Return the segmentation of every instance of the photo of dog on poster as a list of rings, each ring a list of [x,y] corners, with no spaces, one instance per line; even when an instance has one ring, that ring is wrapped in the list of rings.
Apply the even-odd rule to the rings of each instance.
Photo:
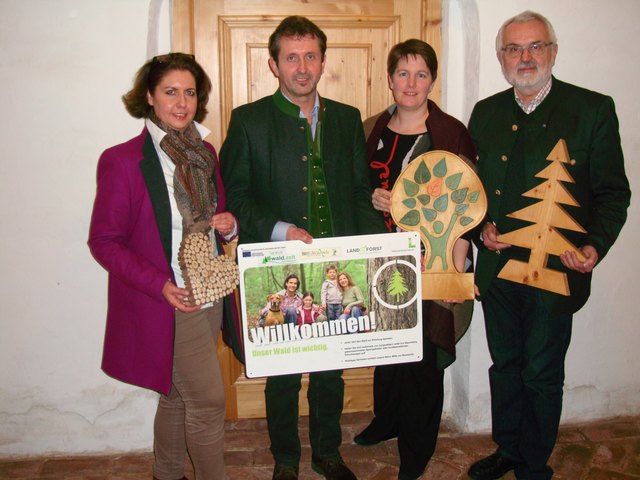
[[[421,342],[420,323],[421,302],[419,249],[413,249],[414,243],[393,244],[394,254],[389,254],[386,242],[376,245],[376,235],[363,246],[361,237],[355,247],[345,243],[339,248],[322,249],[319,239],[295,252],[290,251],[296,242],[282,242],[286,248],[278,250],[273,244],[255,244],[247,249],[253,258],[249,265],[241,266],[242,315],[248,377],[251,373],[252,359],[260,358],[262,368],[265,360],[278,364],[278,359],[296,354],[306,362],[284,361],[285,371],[311,371],[328,369],[370,366],[377,364],[399,362],[405,356],[414,356],[415,345]],[[328,352],[334,352],[329,359]]]

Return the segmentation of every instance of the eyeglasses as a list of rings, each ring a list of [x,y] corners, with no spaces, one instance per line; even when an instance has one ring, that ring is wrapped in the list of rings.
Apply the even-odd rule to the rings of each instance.
[[[527,46],[523,46],[514,44],[510,44],[500,49],[505,54],[510,58],[519,58],[526,49],[531,56],[537,57],[541,57],[545,52],[548,47],[554,44],[554,42],[550,42],[546,43],[542,42],[534,42]]]

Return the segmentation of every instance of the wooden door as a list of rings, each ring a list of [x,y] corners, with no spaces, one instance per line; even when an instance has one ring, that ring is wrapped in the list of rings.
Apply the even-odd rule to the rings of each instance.
[[[383,110],[393,101],[386,80],[386,59],[389,48],[398,42],[410,38],[420,38],[430,43],[439,55],[441,43],[441,0],[172,0],[172,50],[195,54],[198,61],[210,75],[214,86],[208,108],[209,113],[204,123],[212,132],[208,139],[218,150],[221,146],[233,108],[271,94],[277,89],[278,83],[268,68],[268,38],[280,21],[288,15],[303,15],[311,19],[326,33],[328,40],[326,68],[318,87],[320,95],[358,107],[364,119]],[[218,349],[224,376],[228,418],[264,417],[264,379],[246,379],[242,366],[221,341]],[[372,406],[372,368],[345,370],[345,412],[370,410]],[[300,397],[300,414],[308,414],[305,376]],[[439,99],[439,88],[437,83],[431,98]]]

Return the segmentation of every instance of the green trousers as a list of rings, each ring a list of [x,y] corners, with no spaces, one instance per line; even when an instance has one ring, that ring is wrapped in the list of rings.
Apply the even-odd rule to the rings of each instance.
[[[309,404],[309,435],[313,456],[320,458],[335,458],[339,456],[339,447],[342,441],[340,422],[344,398],[344,384],[341,370],[310,373],[307,396]],[[292,374],[290,375],[272,376],[267,379],[265,391],[268,429],[271,443],[271,450],[277,464],[295,465],[299,463],[301,452],[298,424],[299,411],[298,406],[302,374]]]
[[[515,470],[516,477],[537,480],[551,479],[553,472],[547,463],[556,442],[562,407],[565,356],[571,339],[572,315],[554,314],[548,311],[544,303],[539,289],[495,278],[482,302],[489,348],[493,363],[489,371],[492,417],[492,434],[501,455],[521,463]]]

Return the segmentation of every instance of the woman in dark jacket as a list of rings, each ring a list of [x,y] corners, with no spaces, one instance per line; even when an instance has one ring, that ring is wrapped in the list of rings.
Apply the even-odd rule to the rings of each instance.
[[[473,301],[460,302],[423,301],[423,358],[420,362],[377,366],[374,375],[374,417],[370,425],[353,439],[357,444],[366,446],[397,437],[400,457],[399,479],[416,479],[422,475],[434,451],[443,408],[443,385],[444,369],[455,360],[455,342],[467,330],[471,317]],[[403,169],[416,157],[431,150],[445,150],[470,160],[475,160],[475,150],[470,136],[463,124],[443,111],[428,98],[437,76],[437,57],[432,47],[423,41],[411,39],[394,46],[389,53],[387,65],[389,87],[396,103],[383,112],[365,121],[365,131],[367,135],[367,153],[374,192],[372,198],[373,206],[382,213],[389,232],[398,230],[390,214],[391,189]],[[465,271],[471,266],[471,253],[468,240],[458,239],[454,247],[454,262],[458,271]]]

